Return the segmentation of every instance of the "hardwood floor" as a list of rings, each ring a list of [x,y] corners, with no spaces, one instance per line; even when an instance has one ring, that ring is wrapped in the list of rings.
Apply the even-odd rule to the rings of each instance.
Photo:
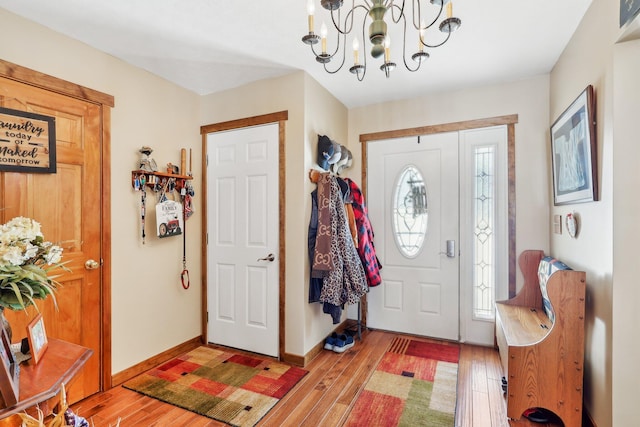
[[[379,331],[363,332],[363,341],[357,341],[354,347],[341,354],[323,350],[306,368],[309,372],[260,422],[258,426],[338,426],[343,424],[349,411],[367,379],[373,371],[392,340],[397,334]],[[456,415],[456,427],[547,426],[526,422],[508,423],[506,416],[506,407],[500,385],[501,371],[498,353],[495,349],[462,344],[459,365],[457,410]],[[96,427],[115,426],[120,417],[120,427],[146,426],[222,426],[226,425],[120,387],[91,397],[72,406],[75,413],[86,418]]]

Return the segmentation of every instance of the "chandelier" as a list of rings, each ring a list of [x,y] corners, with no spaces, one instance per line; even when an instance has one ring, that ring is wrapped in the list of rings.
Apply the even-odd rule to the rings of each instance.
[[[380,67],[387,77],[396,66],[391,60],[392,43],[388,30],[388,23],[397,24],[403,26],[402,49],[402,60],[406,69],[414,73],[430,55],[424,48],[432,49],[442,46],[449,40],[451,34],[461,26],[461,19],[453,17],[452,0],[411,0],[411,12],[405,5],[405,0],[353,0],[350,9],[342,7],[344,0],[320,0],[321,7],[329,11],[335,32],[335,47],[330,53],[327,49],[328,30],[326,24],[322,23],[319,36],[314,31],[314,17],[315,9],[314,0],[308,0],[308,32],[301,40],[310,47],[317,61],[323,65],[326,72],[333,74],[341,70],[346,61],[347,36],[353,33],[352,45],[353,53],[353,65],[348,69],[362,82],[367,71],[367,57],[365,54],[361,63],[359,35],[365,45],[368,38],[371,46],[371,56],[376,59],[382,57],[384,61]],[[430,36],[439,30],[440,34],[435,41],[427,41],[427,31],[432,28],[437,30],[429,32]],[[409,57],[414,62],[408,61],[407,45],[417,46],[417,51]],[[360,27],[355,25],[359,18],[362,23],[362,32],[358,34]],[[319,52],[315,46],[320,42]],[[365,33],[369,20],[368,33]]]

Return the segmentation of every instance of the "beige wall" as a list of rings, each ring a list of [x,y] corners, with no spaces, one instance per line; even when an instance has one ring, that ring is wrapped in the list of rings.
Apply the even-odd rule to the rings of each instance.
[[[307,235],[311,203],[310,194],[315,186],[308,180],[308,170],[314,166],[317,134],[326,134],[339,142],[345,140],[347,111],[345,107],[309,76],[302,72],[263,81],[207,96],[202,98],[201,123],[209,124],[286,110],[290,113],[286,126],[286,143],[284,168],[286,173],[285,192],[286,206],[285,219],[286,259],[286,301],[285,352],[300,356],[305,355],[333,329],[330,316],[322,313],[321,304],[308,304],[308,289],[309,265],[307,253]],[[240,102],[236,100],[250,100],[250,102]]]
[[[333,140],[343,145],[347,145],[347,121],[348,115],[346,107],[330,94],[311,77],[307,74],[305,89],[305,121],[306,145],[307,149],[304,161],[303,181],[305,182],[304,198],[305,202],[305,229],[299,234],[305,236],[305,252],[307,243],[307,234],[310,215],[310,193],[317,187],[307,179],[308,170],[312,168],[318,169],[317,162],[317,147],[318,135],[327,135]],[[305,261],[304,276],[303,280],[304,286],[303,304],[305,304],[305,314],[304,347],[305,353],[312,349],[317,343],[321,342],[335,327],[329,314],[323,314],[321,303],[307,304],[309,293],[308,283],[310,263]],[[344,320],[347,313],[343,313]]]
[[[637,414],[640,371],[638,363],[640,359],[640,342],[637,338],[637,331],[640,324],[640,287],[637,282],[640,275],[640,264],[638,260],[637,242],[640,237],[640,223],[636,212],[640,212],[640,200],[633,192],[640,180],[640,169],[637,164],[640,157],[640,144],[638,144],[638,118],[640,114],[640,103],[637,98],[640,91],[640,41],[636,40],[617,45],[614,50],[613,119],[615,123],[615,141],[613,150],[613,179],[615,183],[613,194],[613,252],[615,256],[613,262],[614,269],[612,331],[612,351],[610,365],[613,388],[612,398],[613,426],[637,425]]]
[[[519,119],[516,129],[516,250],[518,254],[525,249],[541,249],[546,251],[549,246],[549,206],[546,137],[548,123],[549,85],[548,76],[538,76],[531,79],[462,91],[433,94],[413,99],[352,109],[349,113],[349,146],[354,155],[354,168],[349,173],[356,181],[360,181],[361,150],[359,140],[360,134],[400,129],[517,114]],[[518,277],[520,285],[523,278]]]
[[[619,2],[615,0],[595,0],[551,73],[551,97],[549,123],[553,122],[589,84],[594,85],[597,101],[596,112],[597,116],[598,172],[600,201],[595,202],[552,207],[552,214],[562,215],[563,220],[569,212],[578,213],[580,220],[579,236],[573,240],[567,233],[551,235],[551,252],[575,269],[584,270],[587,275],[587,295],[585,329],[585,369],[584,386],[585,408],[599,427],[632,424],[612,422],[612,402],[618,393],[612,383],[611,371],[615,356],[612,345],[612,339],[618,331],[614,329],[612,298],[613,288],[613,245],[615,241],[613,233],[613,192],[614,186],[613,149],[614,145],[613,101],[614,97],[612,67],[613,46],[618,32],[618,18]]]
[[[193,307],[200,307],[200,242],[201,228],[198,213],[201,201],[200,180],[201,172],[198,97],[142,70],[131,66],[78,42],[0,9],[0,57],[5,60],[115,96],[115,107],[112,111],[111,144],[112,170],[112,311],[112,355],[113,373],[119,372],[200,334],[200,312]],[[138,150],[143,144],[154,148],[152,156],[161,167],[169,162],[180,164],[180,148],[193,149],[196,215],[188,223],[188,264],[192,284],[188,291],[183,290],[179,280],[182,267],[182,238],[176,237],[160,240],[153,235],[154,219],[147,217],[147,245],[141,244],[140,217],[140,194],[132,191],[131,174],[139,158]],[[155,195],[149,194],[149,212],[153,212]]]

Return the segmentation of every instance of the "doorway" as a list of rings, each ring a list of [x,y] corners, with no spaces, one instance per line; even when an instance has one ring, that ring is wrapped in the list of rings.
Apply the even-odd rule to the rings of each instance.
[[[62,285],[56,295],[58,310],[49,299],[39,306],[49,336],[91,348],[94,352],[74,381],[67,395],[70,404],[111,386],[110,321],[110,242],[103,236],[109,236],[110,218],[110,203],[109,188],[110,176],[109,159],[110,109],[114,104],[114,97],[0,60],[0,105],[11,109],[36,113],[55,118],[56,128],[57,172],[50,174],[0,172],[0,224],[18,216],[30,217],[41,223],[46,240],[60,243],[64,250],[63,258],[70,270],[57,279]],[[6,313],[14,330],[24,330],[30,318],[19,313]]]
[[[201,131],[204,145],[206,198],[205,207],[207,245],[204,257],[207,284],[203,300],[206,316],[205,330],[208,342],[276,357],[283,353],[284,289],[283,281],[284,249],[281,224],[284,207],[282,196],[284,183],[280,165],[283,158],[284,120],[287,116],[285,112],[203,127]]]
[[[367,297],[367,311],[363,315],[368,326],[427,336],[489,345],[493,344],[494,301],[513,294],[515,290],[515,202],[514,127],[517,115],[366,135],[360,136],[363,143],[363,180],[367,185],[369,212],[376,235],[376,249],[381,257],[383,285],[371,291]],[[424,202],[415,199],[415,183],[421,183]],[[403,173],[412,167],[419,173],[411,175]],[[413,206],[424,210],[403,207],[407,199]],[[403,243],[403,236],[412,236],[408,243]]]
[[[376,233],[376,251],[382,264],[383,286],[371,289],[368,295],[369,327],[450,340],[458,340],[459,277],[457,245],[459,241],[458,200],[458,133],[452,133],[377,141],[369,145],[368,170],[368,187],[379,190],[369,192],[368,202],[370,219]],[[449,251],[444,250],[448,243]]]

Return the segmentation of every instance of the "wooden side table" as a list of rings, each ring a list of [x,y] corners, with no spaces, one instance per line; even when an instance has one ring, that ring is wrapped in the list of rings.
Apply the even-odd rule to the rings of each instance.
[[[20,365],[19,400],[16,404],[10,407],[0,409],[0,426],[9,426],[13,425],[8,418],[13,415],[38,405],[48,415],[58,402],[62,383],[67,387],[93,353],[91,349],[65,341],[51,338],[47,349],[38,364],[34,364],[31,360]]]

